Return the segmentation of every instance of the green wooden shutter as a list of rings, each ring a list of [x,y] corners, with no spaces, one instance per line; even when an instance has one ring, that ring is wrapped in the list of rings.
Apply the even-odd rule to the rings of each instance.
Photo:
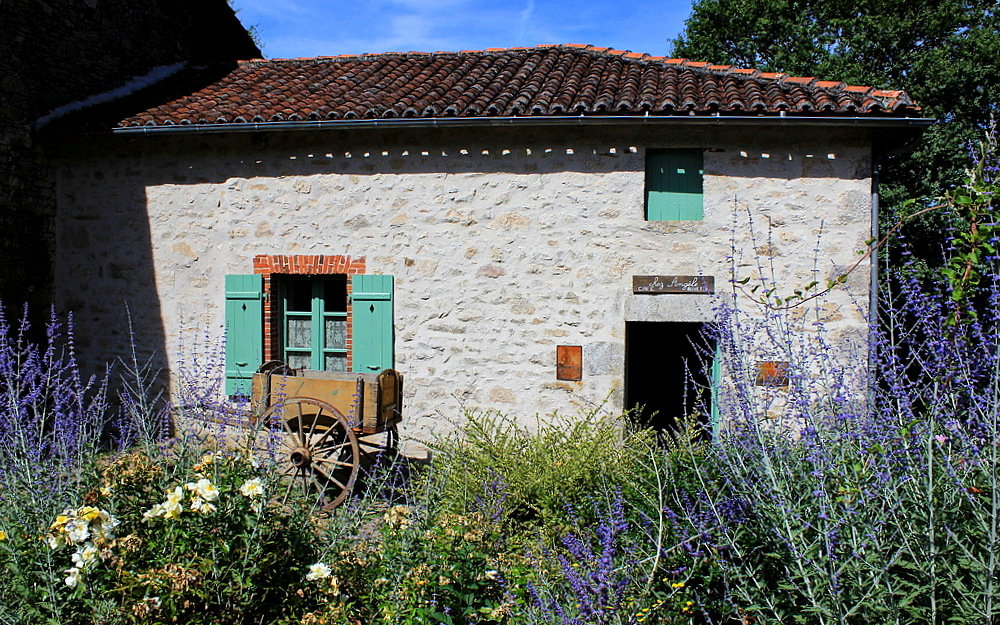
[[[721,429],[720,391],[722,380],[721,364],[722,350],[721,344],[717,344],[714,350],[713,359],[711,366],[711,376],[710,380],[711,388],[711,403],[710,426],[713,441],[718,441]]]
[[[225,280],[226,300],[226,359],[225,370],[226,374],[225,391],[227,395],[242,395],[249,396],[252,376],[263,360],[263,284],[261,275],[227,275]]]
[[[646,217],[648,221],[671,220],[668,199],[666,192],[665,172],[669,166],[669,161],[664,151],[647,151],[646,168]]]
[[[352,279],[352,366],[353,372],[377,372],[394,366],[393,293],[393,277],[386,275],[354,275]]]
[[[646,165],[646,218],[651,221],[662,220],[701,220],[703,216],[703,154],[701,150],[648,150]]]

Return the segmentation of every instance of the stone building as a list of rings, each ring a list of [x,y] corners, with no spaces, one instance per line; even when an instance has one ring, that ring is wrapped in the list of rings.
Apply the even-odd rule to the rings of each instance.
[[[405,375],[405,430],[421,439],[459,416],[462,405],[493,408],[523,416],[604,405],[611,411],[641,403],[661,411],[658,426],[691,409],[694,391],[685,384],[702,328],[716,320],[716,307],[736,278],[756,275],[756,258],[767,256],[777,285],[788,291],[840,276],[864,251],[873,231],[873,172],[881,155],[903,145],[928,124],[905,93],[583,46],[562,45],[459,53],[393,54],[241,62],[238,66],[184,72],[100,121],[86,142],[68,140],[59,178],[55,296],[61,308],[75,311],[82,348],[93,354],[119,354],[126,348],[130,324],[141,347],[175,369],[201,335],[221,344],[228,326],[227,394],[244,392],[247,378],[263,360],[284,360],[297,367],[367,371],[393,366]],[[842,286],[814,302],[834,336],[846,341],[865,334],[871,268],[865,259]]]

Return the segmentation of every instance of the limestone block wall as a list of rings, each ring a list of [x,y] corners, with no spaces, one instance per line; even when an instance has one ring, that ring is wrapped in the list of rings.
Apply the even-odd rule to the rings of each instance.
[[[687,129],[449,130],[301,133],[115,138],[100,148],[86,147],[68,157],[59,180],[57,300],[63,309],[75,311],[82,351],[92,356],[120,355],[127,346],[129,317],[140,349],[171,369],[191,364],[184,352],[204,337],[221,343],[224,325],[224,275],[251,272],[257,255],[340,255],[364,259],[367,272],[395,276],[395,365],[406,377],[405,434],[426,439],[461,417],[461,406],[495,408],[532,422],[538,413],[572,412],[604,403],[609,412],[622,409],[626,321],[712,321],[719,302],[731,296],[730,276],[756,278],[761,257],[783,295],[816,280],[823,284],[857,261],[870,232],[870,143],[864,134],[720,127]],[[645,150],[663,147],[704,148],[704,220],[696,222],[648,222],[643,219]],[[869,270],[864,262],[844,285],[810,306],[835,337],[864,336]],[[708,275],[716,277],[717,295],[633,295],[633,275]],[[574,383],[555,379],[556,345],[583,345],[583,380]],[[221,377],[221,367],[205,369]]]

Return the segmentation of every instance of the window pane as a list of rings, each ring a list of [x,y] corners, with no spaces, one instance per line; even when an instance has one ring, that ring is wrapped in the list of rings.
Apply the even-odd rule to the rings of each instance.
[[[347,324],[346,319],[330,318],[325,318],[325,348],[330,349],[346,349],[347,345],[347,335],[346,337]]]
[[[311,312],[312,300],[312,284],[310,280],[293,279],[288,281],[286,288],[286,310],[294,312]]]
[[[347,359],[346,354],[325,354],[325,370],[330,371],[347,372]]]
[[[308,353],[287,353],[287,363],[291,368],[300,369],[304,368],[307,369],[311,367],[311,355]]]
[[[347,313],[346,276],[338,276],[324,280],[323,286],[324,312],[338,312]]]
[[[289,318],[287,321],[287,348],[303,348],[307,349],[311,348],[311,320],[308,318]]]

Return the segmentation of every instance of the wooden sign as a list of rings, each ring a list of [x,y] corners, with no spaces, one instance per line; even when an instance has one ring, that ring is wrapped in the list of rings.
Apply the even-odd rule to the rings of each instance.
[[[713,276],[633,276],[633,294],[642,294],[673,293],[701,294],[711,294],[715,293]]]

